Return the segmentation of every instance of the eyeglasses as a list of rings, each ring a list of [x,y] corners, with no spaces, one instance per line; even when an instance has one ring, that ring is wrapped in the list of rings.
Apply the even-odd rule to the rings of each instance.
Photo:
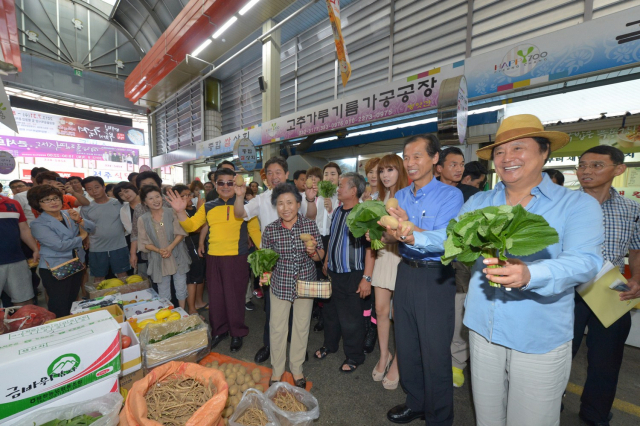
[[[228,187],[230,187],[234,186],[235,182],[234,181],[230,181],[222,182],[224,181],[219,181],[215,183],[217,186],[221,186],[221,187],[225,185]]]
[[[53,198],[48,198],[40,200],[40,203],[45,204],[52,204],[50,203],[61,201],[59,197],[55,197]]]
[[[594,163],[590,164],[580,164],[574,168],[577,170],[579,170],[583,171],[587,169],[592,169],[595,171],[599,171],[605,168],[606,167],[614,167],[618,165],[619,164],[606,165],[603,163]]]
[[[26,184],[22,183],[17,183],[11,186],[10,184],[10,188],[14,189],[26,187]]]

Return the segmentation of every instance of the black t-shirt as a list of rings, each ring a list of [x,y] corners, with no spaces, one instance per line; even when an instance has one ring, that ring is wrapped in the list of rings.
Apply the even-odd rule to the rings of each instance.
[[[477,193],[480,192],[480,189],[470,185],[462,184],[461,183],[457,185],[457,188],[460,189],[463,195],[464,201],[465,202],[472,196]]]

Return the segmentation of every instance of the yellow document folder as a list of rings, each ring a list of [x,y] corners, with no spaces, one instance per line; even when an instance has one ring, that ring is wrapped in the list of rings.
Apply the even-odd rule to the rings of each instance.
[[[605,327],[607,328],[637,305],[640,301],[640,299],[636,299],[624,301],[620,301],[619,296],[620,292],[611,288],[611,285],[618,282],[627,283],[626,279],[619,271],[619,269],[608,261],[604,265],[602,269],[594,279],[577,287],[578,292]]]

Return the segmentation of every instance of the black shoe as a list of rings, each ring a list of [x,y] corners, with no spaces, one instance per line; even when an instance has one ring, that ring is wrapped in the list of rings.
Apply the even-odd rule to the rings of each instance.
[[[226,332],[219,335],[214,336],[212,340],[212,344],[211,348],[213,349],[214,348],[223,340],[229,336],[229,334],[230,333]]]
[[[231,352],[233,353],[238,352],[241,348],[243,344],[243,337],[232,337],[230,347]]]
[[[262,363],[269,359],[270,355],[270,347],[268,346],[264,346],[257,352],[254,358],[254,363],[258,364]]]
[[[372,325],[367,332],[364,342],[364,353],[368,354],[374,351],[376,343],[377,339],[377,327],[373,325]]]
[[[601,421],[599,422],[590,420],[581,413],[579,413],[579,418],[581,419],[581,423],[582,425],[593,426],[610,426],[609,422],[612,418],[614,414],[610,412],[606,421]]]
[[[388,411],[387,416],[388,420],[394,423],[404,424],[409,423],[416,419],[424,420],[425,416],[424,412],[418,412],[411,410],[406,404],[402,404],[394,407]]]
[[[324,321],[323,317],[320,317],[318,321],[314,327],[314,331],[317,332],[323,331],[324,329]]]
[[[255,309],[255,305],[250,301],[245,304],[245,309],[248,311],[253,311]]]

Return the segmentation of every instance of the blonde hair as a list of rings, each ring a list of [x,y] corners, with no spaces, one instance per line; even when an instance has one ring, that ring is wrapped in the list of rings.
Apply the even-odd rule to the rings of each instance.
[[[392,167],[398,171],[398,179],[390,196],[393,197],[397,191],[408,186],[409,182],[408,175],[404,166],[403,161],[397,154],[388,154],[381,158],[378,164],[378,182],[379,200],[385,200],[387,189],[383,184],[380,178],[380,172],[386,168]]]

